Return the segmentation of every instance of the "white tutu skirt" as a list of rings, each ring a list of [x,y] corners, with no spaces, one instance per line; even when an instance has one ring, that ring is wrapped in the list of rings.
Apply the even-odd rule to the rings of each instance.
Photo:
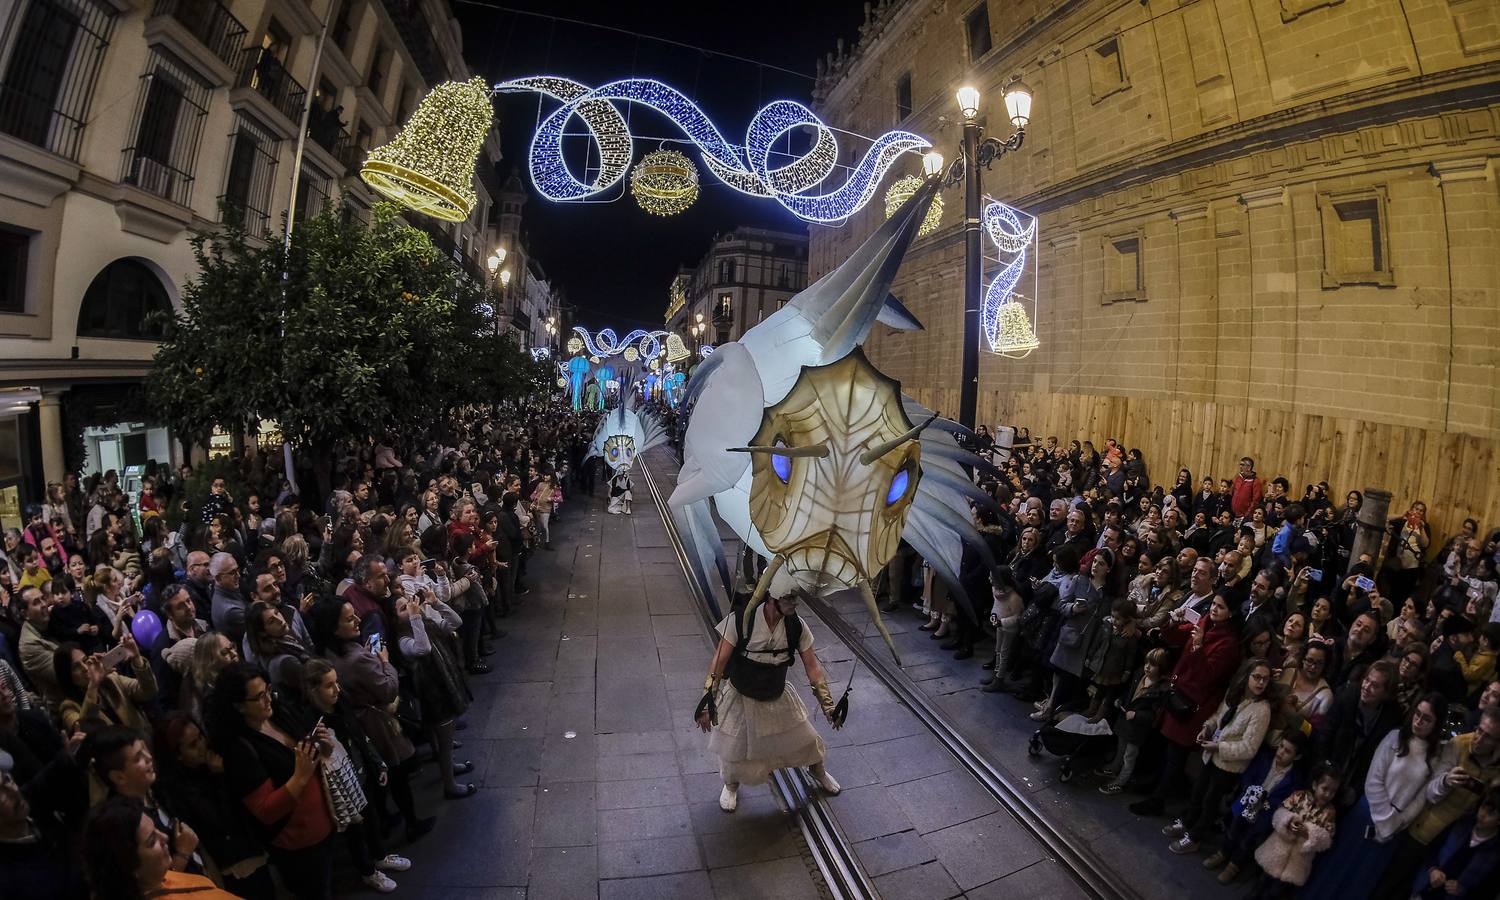
[[[720,774],[725,784],[757,785],[766,783],[776,769],[815,765],[823,762],[827,746],[810,723],[802,700],[790,684],[786,685],[780,698],[772,701],[758,701],[742,696],[726,678],[720,683],[716,697],[719,724],[710,734],[709,749],[720,759]]]

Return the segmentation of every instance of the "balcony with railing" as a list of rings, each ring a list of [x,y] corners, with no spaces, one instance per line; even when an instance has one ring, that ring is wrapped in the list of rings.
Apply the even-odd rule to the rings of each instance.
[[[226,85],[232,81],[240,64],[248,30],[220,0],[155,0],[146,28],[147,42],[165,44],[186,61],[196,63],[195,68],[210,75],[215,84]]]
[[[10,54],[0,84],[0,132],[72,160],[77,159],[98,75],[115,23],[115,14],[99,4],[72,4],[59,0],[32,0],[8,26],[14,33]]]
[[[300,123],[303,104],[306,96],[306,90],[288,71],[280,60],[268,49],[253,46],[245,49],[243,53],[237,87],[249,89],[269,103],[289,123]]]
[[[309,116],[307,135],[313,144],[325,151],[338,165],[340,177],[356,174],[363,161],[365,152],[357,143],[355,138],[345,127],[336,110],[324,110],[315,104]]]

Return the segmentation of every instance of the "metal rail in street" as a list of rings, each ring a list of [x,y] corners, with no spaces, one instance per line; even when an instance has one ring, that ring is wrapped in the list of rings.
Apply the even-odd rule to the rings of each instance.
[[[820,598],[803,602],[905,706],[912,710],[927,729],[993,797],[1067,869],[1080,886],[1094,897],[1136,900],[1142,895],[1090,851],[1079,846],[1078,841],[1055,826],[1024,790],[974,748],[950,721],[948,717],[880,651],[867,648],[860,632]]]
[[[828,893],[836,900],[874,900],[879,894],[868,875],[860,865],[853,847],[808,775],[802,770],[783,769],[773,773],[772,784],[782,807],[794,815]],[[663,497],[658,489],[645,460],[641,459],[640,468],[655,506],[663,521],[674,552],[683,570],[684,578],[707,630],[712,634],[717,625],[689,565],[687,554]]]

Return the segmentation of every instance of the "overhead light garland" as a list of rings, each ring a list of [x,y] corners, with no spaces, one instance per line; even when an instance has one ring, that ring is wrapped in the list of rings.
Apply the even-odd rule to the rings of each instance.
[[[478,200],[471,184],[479,154],[495,114],[484,80],[477,77],[465,82],[448,82],[435,86],[391,142],[370,151],[360,171],[360,177],[379,193],[424,214],[448,221],[465,221]]]
[[[563,105],[540,121],[529,151],[530,176],[539,194],[555,201],[581,201],[614,187],[628,172],[633,138],[616,102],[635,103],[649,107],[676,125],[697,147],[709,172],[729,187],[751,195],[771,198],[802,219],[821,223],[841,222],[869,202],[880,180],[902,153],[927,149],[931,144],[916,134],[893,130],[876,139],[842,186],[825,193],[807,193],[827,179],[838,163],[838,146],[833,131],[804,105],[786,99],[767,104],[751,118],[743,148],[730,144],[706,114],[689,97],[655,79],[623,79],[592,88],[561,76],[535,76],[506,81],[494,86],[497,93],[536,92],[558,100]],[[598,167],[591,181],[581,181],[567,168],[562,149],[566,125],[575,118],[583,124],[598,153]],[[813,148],[789,164],[774,169],[769,165],[773,146],[780,138],[806,127],[814,130]]]
[[[885,193],[885,213],[887,220],[895,214],[923,183],[922,179],[912,176],[905,176],[892,183]],[[939,226],[943,210],[942,193],[937,193],[932,199],[922,223],[919,227],[917,236],[924,236],[936,230]]]
[[[1001,253],[1012,257],[989,284],[981,308],[981,324],[990,349],[994,352],[1009,356],[1028,354],[1039,346],[1023,308],[1011,297],[1024,270],[1029,246],[1036,233],[1037,221],[1035,217],[1027,216],[1001,202],[992,200],[982,210],[982,228]],[[1021,324],[1025,326],[1025,338],[1020,331]],[[1030,221],[1023,224],[1023,216]]]
[[[663,216],[675,215],[689,208],[697,200],[699,189],[697,168],[681,152],[663,149],[646,154],[631,172],[631,191],[640,207],[650,213]]]
[[[633,349],[637,354],[636,358],[653,359],[663,353],[663,345],[660,339],[669,335],[664,331],[649,331],[638,329],[631,331],[622,338],[618,337],[613,329],[607,328],[591,333],[581,326],[574,326],[575,337],[570,339],[570,348],[574,340],[579,341],[580,348],[586,347],[590,354],[601,357],[623,355]],[[627,355],[626,360],[633,359]]]

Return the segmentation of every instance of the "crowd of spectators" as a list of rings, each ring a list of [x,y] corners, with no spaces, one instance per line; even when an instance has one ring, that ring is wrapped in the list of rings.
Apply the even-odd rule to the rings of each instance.
[[[334,892],[336,861],[371,889],[389,893],[411,862],[394,850],[432,830],[434,797],[420,797],[420,769],[435,766],[442,797],[457,800],[476,793],[461,753],[465,710],[484,685],[504,617],[526,599],[528,558],[550,549],[549,522],[568,508],[561,486],[579,469],[593,423],[550,406],[478,411],[451,424],[444,442],[386,439],[347,448],[320,491],[305,479],[300,494],[280,470],[281,454],[252,454],[200,471],[148,471],[137,493],[127,497],[115,472],[49,486],[46,503],[26,511],[26,527],[6,532],[0,560],[0,895],[30,898],[139,898],[162,895],[327,898]]]
[[[1420,501],[1390,521],[1376,552],[1354,556],[1362,494],[1351,489],[1340,502],[1325,482],[1294,489],[1285,477],[1262,478],[1248,456],[1227,479],[1181,469],[1154,483],[1139,450],[1019,436],[1014,448],[1000,448],[982,427],[974,447],[996,464],[978,477],[992,503],[975,505],[975,522],[1000,566],[991,570],[969,549],[958,574],[973,605],[957,604],[927,565],[905,545],[881,581],[887,611],[917,607],[928,617],[921,626],[958,659],[984,659],[983,691],[1020,698],[1039,727],[1032,752],[1060,746],[1066,780],[1080,764],[1103,794],[1129,793],[1132,813],[1164,820],[1160,832],[1174,854],[1199,854],[1221,883],[1245,882],[1253,895],[1330,898],[1489,897],[1500,895],[1500,687],[1496,672],[1500,617],[1496,602],[1500,531],[1485,534],[1472,518],[1453,536],[1436,541]],[[1095,768],[1081,749],[1104,746]]]

